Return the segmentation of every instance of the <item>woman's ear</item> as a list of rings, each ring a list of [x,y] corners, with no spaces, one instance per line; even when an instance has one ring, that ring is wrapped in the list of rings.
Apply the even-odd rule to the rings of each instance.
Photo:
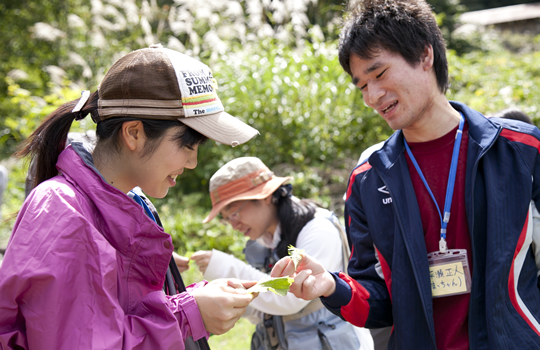
[[[144,147],[146,141],[146,137],[144,131],[144,127],[141,121],[127,121],[122,124],[121,136],[123,140],[126,147],[131,151],[137,152],[141,151]]]
[[[272,198],[273,194],[270,194],[270,195],[263,199],[262,201],[267,205],[273,204],[272,203]]]

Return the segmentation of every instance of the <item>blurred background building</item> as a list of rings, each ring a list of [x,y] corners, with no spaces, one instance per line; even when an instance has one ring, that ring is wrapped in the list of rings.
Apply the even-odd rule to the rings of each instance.
[[[540,34],[540,2],[537,3],[523,4],[494,8],[487,9],[476,11],[466,12],[460,15],[460,21],[465,24],[470,24],[485,27],[492,27],[495,29],[503,31],[510,31],[516,33]]]

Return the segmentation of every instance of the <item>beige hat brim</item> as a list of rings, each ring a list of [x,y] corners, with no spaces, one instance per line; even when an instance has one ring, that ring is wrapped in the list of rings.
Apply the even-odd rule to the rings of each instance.
[[[260,185],[247,191],[221,201],[214,205],[211,211],[207,217],[203,221],[203,223],[206,223],[213,219],[219,212],[222,208],[233,202],[243,200],[253,200],[264,199],[270,195],[278,188],[283,184],[291,180],[293,177],[278,177],[274,176],[274,177]]]
[[[178,118],[179,121],[192,128],[207,137],[220,143],[235,146],[245,143],[260,133],[257,130],[233,116],[225,112],[218,112],[220,113],[211,114],[198,117],[188,117]]]

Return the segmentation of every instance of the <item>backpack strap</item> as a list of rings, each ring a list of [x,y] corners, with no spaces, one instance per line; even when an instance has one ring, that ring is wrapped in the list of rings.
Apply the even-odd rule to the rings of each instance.
[[[343,227],[340,223],[337,217],[333,212],[318,208],[315,215],[317,217],[323,217],[329,220],[335,226],[339,233],[342,245],[342,253],[343,269],[343,273],[348,275],[347,270],[347,265],[351,255],[350,248],[347,236],[345,231]]]

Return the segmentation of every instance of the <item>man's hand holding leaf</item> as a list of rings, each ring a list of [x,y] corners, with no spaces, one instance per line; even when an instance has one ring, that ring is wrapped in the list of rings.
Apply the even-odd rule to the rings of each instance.
[[[271,272],[271,277],[293,277],[294,281],[288,290],[299,298],[306,300],[311,300],[321,296],[330,296],[335,290],[335,281],[331,274],[327,271],[320,262],[301,251],[299,254],[301,257],[295,268],[295,261],[290,257],[285,257],[277,262]]]

